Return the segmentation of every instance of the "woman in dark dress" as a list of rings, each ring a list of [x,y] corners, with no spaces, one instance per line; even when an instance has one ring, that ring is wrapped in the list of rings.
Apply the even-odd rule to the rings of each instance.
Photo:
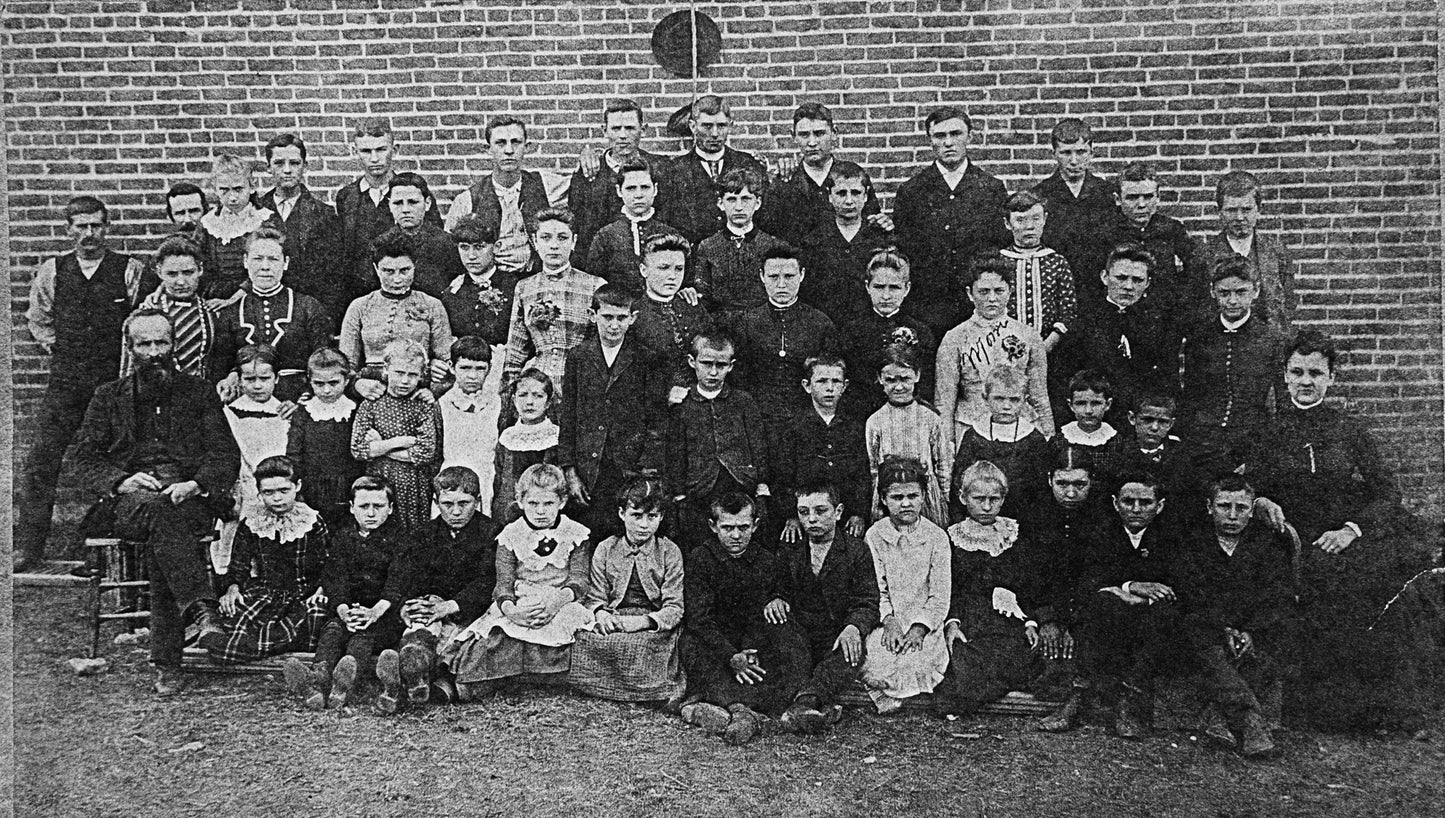
[[[1317,723],[1339,726],[1413,725],[1428,709],[1432,693],[1439,696],[1440,577],[1405,585],[1429,565],[1429,554],[1368,431],[1358,417],[1324,400],[1337,375],[1338,351],[1332,340],[1315,330],[1300,331],[1287,356],[1284,379],[1289,396],[1246,467],[1261,492],[1255,513],[1280,528],[1287,521],[1300,535],[1296,573],[1298,631],[1293,644],[1299,679],[1289,687],[1296,715]]]

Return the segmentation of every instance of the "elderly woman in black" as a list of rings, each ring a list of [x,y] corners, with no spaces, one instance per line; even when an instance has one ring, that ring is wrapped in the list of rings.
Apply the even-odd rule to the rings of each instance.
[[[1286,359],[1284,379],[1290,402],[1282,407],[1245,468],[1260,490],[1255,512],[1279,529],[1287,522],[1298,532],[1301,546],[1296,571],[1299,628],[1293,646],[1300,677],[1291,702],[1313,721],[1358,726],[1410,724],[1425,711],[1438,646],[1431,644],[1430,616],[1414,593],[1400,594],[1408,581],[1428,565],[1428,558],[1395,486],[1364,423],[1352,413],[1324,401],[1337,375],[1339,352],[1333,341],[1318,331],[1304,330],[1297,334]],[[1435,605],[1434,627],[1438,628],[1438,599]]]

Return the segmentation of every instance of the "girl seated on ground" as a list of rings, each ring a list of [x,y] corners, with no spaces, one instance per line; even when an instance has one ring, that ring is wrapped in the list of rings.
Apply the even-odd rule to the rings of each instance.
[[[951,657],[945,679],[935,691],[934,706],[936,713],[965,715],[1013,690],[1025,690],[1044,670],[1037,623],[1027,621],[1018,601],[1027,572],[1021,558],[1018,521],[999,514],[1010,489],[1004,473],[990,461],[976,461],[963,471],[957,493],[967,517],[947,530],[951,543],[951,602],[949,619],[944,628],[944,639]]]
[[[588,589],[587,528],[560,513],[569,494],[565,473],[555,465],[539,464],[528,467],[517,480],[516,493],[522,516],[505,527],[497,536],[497,576],[492,605],[484,615],[454,635],[437,653],[453,673],[460,701],[469,701],[495,688],[498,681],[527,674],[544,683],[561,682],[569,668],[571,648],[578,630],[592,626],[593,616],[581,603]]]
[[[227,589],[219,600],[227,633],[213,644],[203,644],[216,662],[241,663],[288,651],[311,651],[326,615],[326,597],[321,586],[321,573],[326,557],[327,525],[318,513],[297,498],[301,487],[295,464],[285,456],[274,456],[263,459],[255,468],[254,481],[261,499],[257,506],[243,511],[235,540],[229,570],[221,579]]]
[[[918,694],[931,692],[943,677],[949,659],[942,632],[950,601],[949,535],[922,515],[925,481],[931,479],[917,459],[888,458],[879,469],[878,493],[888,515],[872,525],[864,537],[873,556],[880,595],[881,628],[874,629],[867,637],[862,677],[880,714],[899,710],[902,700]]]
[[[639,476],[626,485],[619,496],[618,513],[624,525],[624,535],[610,537],[598,545],[592,558],[589,590],[584,605],[595,614],[595,629],[578,633],[571,660],[570,684],[582,693],[618,701],[680,701],[685,685],[678,647],[678,637],[683,615],[683,558],[678,545],[656,533],[662,521],[666,494],[660,480]]]

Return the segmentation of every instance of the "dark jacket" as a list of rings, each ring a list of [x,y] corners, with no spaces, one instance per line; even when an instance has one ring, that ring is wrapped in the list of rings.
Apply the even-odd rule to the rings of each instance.
[[[772,473],[777,485],[770,487],[788,508],[793,488],[821,482],[832,484],[839,491],[844,507],[844,516],[868,517],[871,506],[871,482],[866,446],[864,416],[840,410],[829,425],[810,406],[790,421],[783,437],[773,448]]]
[[[591,239],[584,262],[577,267],[608,281],[641,289],[644,283],[639,271],[640,255],[635,249],[631,221],[624,217],[613,220],[598,230]],[[650,237],[666,234],[679,234],[679,231],[655,217],[639,223],[639,246],[644,245]]]
[[[672,386],[690,387],[695,381],[695,374],[687,360],[691,350],[691,340],[694,334],[711,322],[707,310],[701,305],[690,305],[679,295],[666,304],[658,302],[644,294],[638,301],[637,319],[629,333],[654,354],[668,373]]]
[[[1075,331],[1071,332],[1071,341],[1081,356],[1080,366],[1101,370],[1114,388],[1114,405],[1116,410],[1108,419],[1118,427],[1136,394],[1154,390],[1174,391],[1178,368],[1179,329],[1166,323],[1166,317],[1145,299],[1123,310],[1106,300],[1081,303],[1081,314]]]
[[[755,401],[747,392],[725,385],[717,397],[711,400],[703,398],[694,385],[682,402],[671,407],[665,446],[664,467],[668,485],[674,495],[685,495],[691,499],[701,499],[712,489],[724,471],[751,493],[760,484],[769,480],[764,427]]]
[[[812,642],[831,641],[848,625],[853,625],[864,639],[879,623],[879,592],[873,560],[869,549],[864,541],[848,536],[840,527],[824,559],[820,572],[815,577],[811,566],[810,545],[805,539],[801,542],[782,546],[783,574],[779,596],[790,604],[793,616]]]
[[[469,275],[458,276],[445,288],[439,297],[445,307],[454,338],[473,336],[481,337],[493,346],[507,344],[514,295],[518,279],[514,274],[500,270],[494,270],[489,281],[489,297],[494,301],[484,302],[482,288],[472,281]],[[500,368],[502,360],[494,360],[491,365]]]
[[[1209,279],[1197,260],[1198,246],[1181,221],[1156,213],[1142,230],[1136,226],[1117,210],[1112,220],[1104,226],[1108,247],[1125,242],[1136,242],[1144,245],[1154,258],[1155,264],[1150,275],[1150,285],[1144,297],[1161,311],[1177,320],[1192,321],[1212,305]],[[1104,289],[1099,273],[1083,276],[1088,286],[1086,296],[1102,301]]]
[[[139,413],[151,410],[137,406],[135,374],[98,386],[91,400],[74,446],[77,472],[89,491],[97,495],[110,494],[121,481],[142,470],[163,474],[173,482],[196,480],[216,513],[231,505],[231,491],[240,470],[240,454],[213,386],[207,380],[175,372],[168,400],[156,408],[145,424]],[[145,439],[147,429],[151,431],[151,440]]]
[[[1042,240],[1043,245],[1052,248],[1067,260],[1076,278],[1076,285],[1092,283],[1091,293],[1098,288],[1100,273],[1111,249],[1107,228],[1120,211],[1114,198],[1118,188],[1114,183],[1091,173],[1086,173],[1079,196],[1075,196],[1059,173],[1055,171],[1032,188],[1032,192],[1045,199],[1048,215]]]
[[[127,273],[131,260],[130,256],[106,250],[97,270],[89,280],[84,277],[75,253],[68,253],[56,259],[52,316],[55,338],[51,355],[50,377],[53,381],[82,384],[87,389],[112,379],[120,368],[123,324],[132,310],[160,284],[149,271],[143,276],[133,301],[127,286]]]
[[[1290,543],[1281,536],[1257,522],[1248,527],[1232,556],[1225,554],[1215,536],[1212,526],[1199,527],[1184,541],[1177,568],[1178,583],[1176,591],[1189,627],[1217,643],[1221,641],[1226,627],[1253,633],[1277,628],[1287,620],[1292,604],[1292,589],[1290,575]]]
[[[888,346],[895,344],[910,346],[918,356],[920,371],[915,396],[930,403],[934,397],[935,355],[939,345],[937,336],[921,321],[910,314],[906,308],[888,317],[881,316],[869,304],[861,311],[853,313],[838,322],[841,353],[847,363],[850,384],[844,400],[859,408],[860,413],[869,414],[881,408],[887,402],[879,378]]]
[[[338,328],[348,302],[349,287],[345,268],[339,263],[341,225],[334,208],[318,199],[304,186],[288,217],[281,220],[285,237],[285,251],[288,258],[288,267],[283,279],[284,284],[317,300],[327,312],[335,332]],[[275,188],[261,195],[259,199],[260,206],[276,212]]]
[[[492,181],[492,174],[485,174],[473,182],[469,189],[473,214],[478,216],[495,234],[499,231],[502,220],[501,204]],[[521,189],[519,197],[519,205],[526,231],[530,234],[535,226],[535,214],[551,205],[544,182],[539,172],[523,170],[521,174]],[[537,255],[533,252],[526,269],[531,270]]]
[[[871,303],[867,295],[865,273],[868,261],[875,252],[893,243],[893,234],[865,221],[851,241],[845,239],[838,229],[830,211],[830,218],[798,240],[805,272],[799,298],[823,312],[840,325],[850,316],[870,309]]]
[[[1102,500],[1088,500],[1079,509],[1068,510],[1050,498],[1035,505],[1020,520],[1020,541],[1014,548],[1021,548],[1020,557],[1027,580],[1015,589],[1021,609],[1031,619],[1042,625],[1056,622],[1066,627],[1070,624],[1081,574],[1091,539],[1112,520]],[[1096,486],[1092,497],[1103,493],[1103,486]]]
[[[725,664],[741,649],[741,641],[749,627],[761,623],[764,605],[781,595],[783,568],[776,554],[753,543],[739,558],[728,555],[716,538],[710,538],[707,542],[691,550],[684,560],[685,630],[712,660]]]
[[[575,467],[588,489],[594,487],[603,461],[629,476],[658,469],[661,452],[660,430],[664,416],[669,385],[666,371],[646,349],[629,337],[625,337],[612,366],[607,367],[600,341],[593,335],[567,353],[561,399],[557,464],[563,468]]]
[[[240,298],[215,312],[215,334],[211,349],[211,362],[208,371],[214,381],[222,380],[234,370],[236,353],[244,346],[265,343],[273,346],[277,354],[277,370],[291,369],[305,371],[310,355],[320,349],[331,345],[333,321],[319,302],[312,297],[283,286],[280,292],[268,298],[259,297],[253,294],[249,283],[242,287]]]
[[[1232,428],[1247,432],[1262,431],[1268,419],[1270,393],[1278,382],[1286,360],[1289,340],[1285,332],[1266,321],[1262,315],[1254,313],[1234,332],[1227,331],[1218,317],[1198,323],[1182,344],[1182,411],[1183,431],[1197,437],[1207,434],[1209,429]]]
[[[746,388],[757,401],[764,416],[777,419],[798,416],[808,408],[808,399],[801,387],[806,359],[836,348],[836,329],[832,321],[820,311],[804,303],[796,302],[787,308],[778,308],[768,304],[752,308],[736,316],[729,322],[737,342],[736,357],[737,366],[730,376],[733,382]]]
[[[723,228],[725,218],[717,205],[718,197],[716,185],[694,149],[684,154],[667,160],[658,187],[656,206],[660,220],[679,229],[694,246]],[[729,171],[738,168],[753,168],[766,182],[767,168],[751,154],[726,147],[724,153],[718,178]],[[765,197],[766,191],[760,190],[753,193]]]
[[[1006,246],[1009,240],[1004,221],[1007,192],[1002,182],[970,161],[956,189],[949,188],[935,162],[928,164],[898,188],[893,215],[898,242],[912,263],[912,289],[909,298],[914,314],[938,334],[942,334],[972,313],[962,281],[974,256]]]
[[[440,518],[432,520],[416,536],[416,542],[405,548],[394,569],[388,572],[383,596],[404,601],[433,595],[456,602],[461,610],[452,618],[463,625],[483,615],[491,602],[496,580],[496,536],[500,527],[479,510],[463,529],[454,530]]]
[[[1273,325],[1288,328],[1292,323],[1298,300],[1294,285],[1295,261],[1277,237],[1256,230],[1248,261],[1259,277],[1260,295],[1254,308],[1267,317]],[[1221,260],[1238,257],[1222,232],[1209,236],[1199,243],[1197,259],[1200,270],[1192,278],[1209,284],[1209,272],[1213,265]]]
[[[390,519],[364,538],[357,527],[354,522],[333,533],[328,548],[328,559],[321,579],[329,611],[334,612],[341,605],[371,607],[384,598],[391,602],[391,606],[386,613],[390,617],[397,617],[403,599],[400,589],[388,583],[391,572],[400,567],[399,558],[409,544],[396,519]]]
[[[727,229],[715,233],[696,245],[692,256],[693,282],[705,307],[714,314],[720,316],[767,304],[767,295],[761,280],[762,258],[772,248],[784,246],[780,240],[754,227],[739,240]]]
[[[1168,585],[1178,593],[1176,571],[1182,544],[1178,531],[1156,521],[1144,531],[1139,550],[1134,548],[1121,521],[1115,516],[1110,516],[1102,527],[1094,530],[1086,541],[1075,598],[1082,600],[1107,587],[1117,587],[1126,582],[1156,582]]]

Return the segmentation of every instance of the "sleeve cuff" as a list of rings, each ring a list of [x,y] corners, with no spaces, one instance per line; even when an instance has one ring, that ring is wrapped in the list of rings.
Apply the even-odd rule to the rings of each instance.
[[[1346,521],[1343,526],[1353,531],[1357,538],[1362,536],[1362,531],[1359,525],[1352,521]]]

